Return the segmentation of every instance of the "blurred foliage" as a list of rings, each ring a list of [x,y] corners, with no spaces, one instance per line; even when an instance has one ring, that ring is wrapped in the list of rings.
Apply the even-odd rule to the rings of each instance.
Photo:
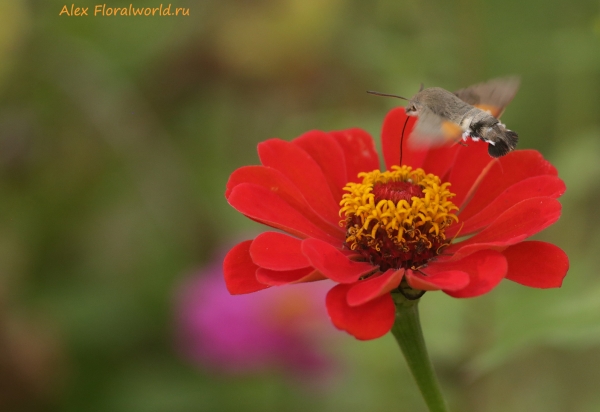
[[[179,359],[172,346],[172,299],[174,285],[188,271],[202,265],[215,250],[261,228],[229,207],[222,194],[229,174],[239,166],[257,163],[256,143],[273,136],[290,139],[310,129],[364,128],[377,138],[385,112],[399,102],[365,95],[367,88],[411,96],[421,83],[454,89],[500,75],[521,74],[522,88],[502,119],[521,135],[520,148],[536,148],[555,164],[567,185],[562,219],[539,237],[565,248],[573,264],[561,290],[537,291],[506,282],[489,295],[471,300],[454,300],[440,293],[428,293],[421,303],[425,333],[445,391],[455,411],[600,411],[600,290],[599,267],[600,139],[600,9],[597,0],[526,2],[513,0],[403,1],[280,0],[176,1],[172,7],[190,7],[190,17],[59,17],[63,2],[30,0],[0,2],[0,373],[0,409],[10,411],[306,411],[423,411],[424,406],[391,336],[372,342],[357,342],[348,336],[343,346],[330,351],[345,362],[343,377],[318,391],[283,382],[274,374],[232,379],[196,369]],[[114,1],[107,6],[127,7],[131,1]],[[97,3],[85,0],[75,5],[93,8]],[[146,0],[133,6],[159,6]]]

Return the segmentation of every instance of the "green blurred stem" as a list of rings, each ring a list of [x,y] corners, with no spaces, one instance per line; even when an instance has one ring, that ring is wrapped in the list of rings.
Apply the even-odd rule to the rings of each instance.
[[[408,299],[400,293],[392,293],[396,308],[395,322],[391,330],[399,345],[402,351],[413,376],[422,394],[430,412],[448,412],[447,407],[442,395],[430,360],[427,351],[420,323],[418,308],[419,299],[413,300]]]

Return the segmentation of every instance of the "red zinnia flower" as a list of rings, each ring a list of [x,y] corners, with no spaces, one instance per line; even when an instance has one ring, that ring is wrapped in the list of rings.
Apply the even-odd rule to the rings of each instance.
[[[380,337],[390,330],[394,322],[395,307],[390,292],[396,289],[422,291],[440,290],[454,297],[473,297],[489,292],[504,278],[532,287],[542,288],[559,287],[568,269],[568,258],[560,248],[543,241],[523,241],[557,221],[562,206],[556,199],[564,193],[566,187],[553,166],[535,150],[517,150],[499,159],[490,159],[484,142],[416,150],[405,144],[402,167],[398,166],[401,130],[406,118],[403,107],[388,113],[383,125],[382,143],[386,172],[379,172],[379,159],[370,136],[359,128],[333,132],[311,131],[289,142],[273,138],[258,145],[258,153],[263,166],[245,166],[233,172],[227,184],[226,197],[231,205],[249,218],[285,232],[265,232],[254,239],[240,243],[229,252],[224,263],[224,273],[228,289],[233,294],[249,293],[269,287],[328,278],[339,284],[331,289],[326,298],[327,311],[336,327],[364,340]],[[409,137],[415,121],[411,118],[404,135]]]

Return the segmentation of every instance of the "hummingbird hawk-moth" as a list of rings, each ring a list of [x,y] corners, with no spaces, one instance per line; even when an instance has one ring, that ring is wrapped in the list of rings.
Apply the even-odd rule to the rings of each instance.
[[[440,145],[450,142],[456,142],[470,138],[475,141],[482,140],[488,143],[488,153],[493,157],[501,157],[515,149],[518,141],[517,133],[507,128],[499,119],[505,108],[514,97],[520,84],[518,77],[509,77],[496,79],[461,89],[453,93],[438,87],[422,89],[410,99],[394,95],[390,95],[374,92],[368,93],[396,97],[409,101],[405,109],[407,115],[419,117],[409,139],[413,145]]]

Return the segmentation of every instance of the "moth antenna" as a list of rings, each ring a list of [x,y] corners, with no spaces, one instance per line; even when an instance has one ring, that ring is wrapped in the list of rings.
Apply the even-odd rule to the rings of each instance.
[[[402,164],[403,150],[403,142],[405,129],[408,121],[408,117],[407,116],[402,130],[400,145],[400,153],[399,166],[403,165]]]
[[[379,96],[390,97],[399,98],[407,101],[410,100],[406,98],[398,95],[389,94],[373,91],[367,91],[368,94],[371,94]]]
[[[424,88],[424,83],[420,83],[420,87],[419,92],[421,92]]]
[[[399,165],[403,164],[402,163],[403,151],[403,142],[405,129],[408,121],[408,116],[403,126],[400,144],[400,154]],[[372,94],[374,95],[388,97],[392,97],[402,99],[408,101],[410,100],[406,98],[398,95],[388,94],[375,91],[367,91],[368,94]],[[423,84],[421,84],[421,89],[423,88]]]

